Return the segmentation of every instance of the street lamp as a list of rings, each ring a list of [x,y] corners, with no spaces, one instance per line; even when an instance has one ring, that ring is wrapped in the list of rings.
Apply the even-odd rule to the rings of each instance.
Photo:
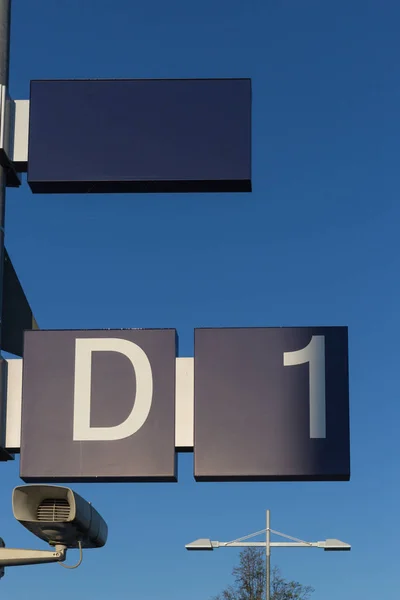
[[[271,548],[276,547],[315,548],[320,548],[326,551],[350,551],[352,546],[337,539],[326,539],[325,541],[309,542],[298,539],[278,531],[270,529],[270,511],[266,510],[266,528],[238,539],[228,542],[213,541],[209,539],[203,538],[193,541],[185,546],[188,551],[211,551],[215,549],[227,547],[261,547],[266,548],[266,600],[270,600],[271,596]],[[272,533],[291,541],[285,542],[271,542],[270,537]],[[266,533],[266,540],[262,542],[253,542],[248,540],[263,533]]]

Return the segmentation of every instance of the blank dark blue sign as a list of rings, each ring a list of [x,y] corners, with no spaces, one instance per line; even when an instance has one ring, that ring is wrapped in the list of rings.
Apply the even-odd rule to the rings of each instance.
[[[33,192],[44,193],[173,192],[251,192],[251,79],[175,79],[171,80],[55,80],[31,82],[28,169],[28,182]]]
[[[12,354],[23,357],[23,339],[24,331],[38,328],[30,306],[7,251],[5,251],[3,278],[2,328],[1,343],[1,349]]]

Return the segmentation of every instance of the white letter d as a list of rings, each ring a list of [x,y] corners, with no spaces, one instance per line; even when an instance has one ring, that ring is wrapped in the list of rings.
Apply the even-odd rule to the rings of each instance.
[[[142,349],[134,343],[123,339],[113,338],[76,338],[75,357],[74,404],[73,427],[73,441],[107,441],[123,439],[129,437],[138,431],[144,424],[149,414],[152,402],[153,388],[153,382],[151,366],[148,357]],[[123,423],[110,427],[90,427],[92,353],[96,351],[117,352],[127,357],[130,361],[134,369],[136,378],[136,395],[133,399],[134,404],[131,413]]]

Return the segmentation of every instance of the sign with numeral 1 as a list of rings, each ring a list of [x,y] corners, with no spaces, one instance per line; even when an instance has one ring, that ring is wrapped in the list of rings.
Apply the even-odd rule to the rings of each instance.
[[[348,333],[346,327],[298,327],[282,328],[197,329],[195,333],[194,423],[195,476],[198,481],[269,480],[349,480],[350,472],[348,353]]]
[[[195,478],[199,481],[260,480],[348,480],[350,476],[349,441],[348,336],[346,327],[196,329],[194,359],[184,359],[184,370],[177,355],[177,336],[175,330],[26,331],[25,335],[19,411],[15,402],[16,392],[10,395],[7,434],[18,430],[18,413],[22,409],[22,428],[20,422],[21,478],[28,481],[177,481],[175,451],[194,451]],[[7,445],[9,449],[18,449],[18,435]]]

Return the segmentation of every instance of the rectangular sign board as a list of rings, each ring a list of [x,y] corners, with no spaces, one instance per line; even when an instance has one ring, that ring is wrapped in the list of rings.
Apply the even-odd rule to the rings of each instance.
[[[348,364],[348,333],[346,327],[286,327],[276,328],[196,329],[195,334],[194,394],[194,443],[195,478],[199,481],[272,480],[350,480],[349,399]]]
[[[22,356],[24,331],[38,328],[37,324],[20,282],[7,251],[5,248],[3,279],[2,327],[1,336],[1,349],[7,352],[18,356]]]
[[[26,331],[21,384],[15,381],[9,395],[10,425],[15,434],[7,449],[21,448],[21,477],[26,481],[176,481],[175,456],[178,450],[194,450],[194,474],[197,481],[323,480],[350,480],[348,350],[347,327],[286,327],[270,328],[196,329],[194,359],[177,359],[176,330]],[[22,386],[22,428],[18,441],[18,415],[18,391]],[[7,428],[8,440],[13,432]]]
[[[12,460],[14,456],[5,449],[6,433],[7,404],[7,391],[8,369],[8,364],[6,360],[0,357],[0,384],[1,388],[0,399],[0,462]]]
[[[144,80],[38,80],[31,81],[29,129],[28,182],[33,192],[44,193],[173,192],[251,192],[251,79],[148,79]]]
[[[20,475],[24,481],[175,481],[175,369],[177,338],[174,329],[156,330],[31,331],[25,333],[23,371],[22,421]]]

